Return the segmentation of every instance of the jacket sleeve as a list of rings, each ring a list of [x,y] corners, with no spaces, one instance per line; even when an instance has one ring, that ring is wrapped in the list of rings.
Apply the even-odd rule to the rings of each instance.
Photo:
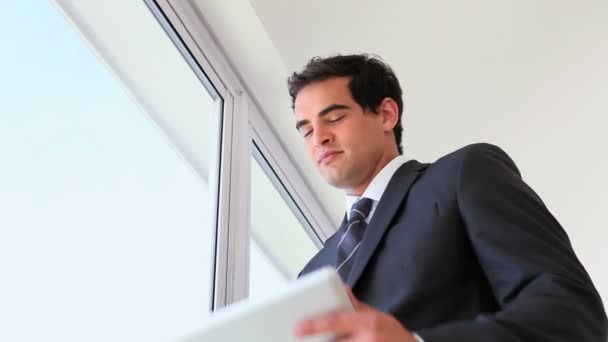
[[[467,147],[458,169],[456,196],[460,212],[471,244],[500,307],[499,311],[477,316],[475,320],[450,323],[416,332],[425,342],[459,341],[533,342],[607,342],[607,322],[605,310],[600,297],[587,273],[575,255],[567,235],[533,190],[525,184],[512,160],[498,147],[484,144]]]

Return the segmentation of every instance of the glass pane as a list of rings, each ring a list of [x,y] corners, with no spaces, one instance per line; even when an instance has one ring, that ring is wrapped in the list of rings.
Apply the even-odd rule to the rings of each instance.
[[[260,247],[252,239],[250,242],[250,271],[251,279],[249,289],[249,298],[262,298],[270,295],[288,281],[283,273],[278,268],[268,257],[268,252],[262,251]]]
[[[216,153],[219,128],[211,124],[194,127],[201,141],[213,143],[202,145],[200,153],[207,157],[207,165],[192,167],[181,147],[169,143],[166,132],[159,129],[87,46],[59,12],[47,1],[4,3],[0,37],[4,45],[0,57],[0,102],[0,153],[2,160],[0,170],[0,275],[0,341],[165,341],[195,330],[208,315],[211,303],[214,221],[210,208],[216,200],[215,185],[210,186],[208,176],[218,164],[210,161]],[[151,35],[143,36],[156,50],[142,51],[142,55],[162,54],[166,63],[158,63],[158,69],[171,65],[171,73],[193,75],[192,70],[141,1],[140,12],[129,14],[134,24],[131,29]],[[219,120],[221,100],[214,96],[193,76],[183,81],[181,92],[195,95],[196,102],[183,98],[170,99],[196,120],[210,122]],[[146,16],[154,29],[136,27],[140,16]],[[174,85],[158,80],[154,86],[160,89]],[[184,103],[194,104],[184,109]]]
[[[262,297],[281,287],[286,281],[295,279],[302,268],[318,250],[304,228],[261,167],[257,160],[253,157],[252,164],[251,238],[250,275],[250,298]]]

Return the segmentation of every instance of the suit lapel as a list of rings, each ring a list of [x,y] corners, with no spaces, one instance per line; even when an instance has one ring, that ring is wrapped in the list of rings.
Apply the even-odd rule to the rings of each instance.
[[[421,170],[427,166],[416,161],[411,160],[400,167],[393,176],[389,182],[386,189],[381,198],[368,226],[354,261],[353,267],[349,275],[347,283],[352,288],[354,287],[382,238],[388,229],[392,220],[400,208],[412,185],[419,176]]]

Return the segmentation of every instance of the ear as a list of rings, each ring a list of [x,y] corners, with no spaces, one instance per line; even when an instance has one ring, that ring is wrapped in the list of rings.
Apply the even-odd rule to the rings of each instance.
[[[397,123],[399,119],[399,109],[397,103],[393,99],[386,97],[381,103],[378,110],[378,113],[381,117],[382,121],[382,125],[385,132],[392,132]]]

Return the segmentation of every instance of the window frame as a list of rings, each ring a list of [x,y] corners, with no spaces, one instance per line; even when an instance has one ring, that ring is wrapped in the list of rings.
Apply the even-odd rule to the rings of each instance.
[[[295,165],[288,151],[256,103],[245,89],[233,67],[229,63],[221,47],[205,23],[195,16],[196,10],[190,1],[164,0],[144,0],[148,6],[157,8],[165,16],[168,25],[174,30],[214,85],[222,85],[224,99],[232,100],[230,110],[225,112],[222,148],[223,158],[221,167],[220,202],[218,213],[218,228],[216,268],[214,290],[214,310],[248,297],[249,269],[250,217],[251,185],[251,155],[258,161],[270,179],[317,247],[321,248],[324,242],[334,231],[334,223],[300,171]]]
[[[216,232],[212,303],[211,310],[216,310],[248,296],[248,267],[242,267],[243,260],[248,260],[249,248],[249,225],[250,169],[249,157],[251,153],[249,142],[248,113],[243,91],[238,87],[231,87],[235,81],[223,73],[219,75],[218,70],[223,70],[226,66],[217,62],[212,63],[209,59],[209,51],[218,51],[210,35],[201,37],[204,43],[194,41],[171,3],[164,0],[144,0],[161,25],[184,56],[188,55],[192,58],[187,58],[194,72],[202,72],[224,100],[223,121],[220,146],[221,160],[217,176],[214,180],[218,187],[218,200],[216,209]]]

